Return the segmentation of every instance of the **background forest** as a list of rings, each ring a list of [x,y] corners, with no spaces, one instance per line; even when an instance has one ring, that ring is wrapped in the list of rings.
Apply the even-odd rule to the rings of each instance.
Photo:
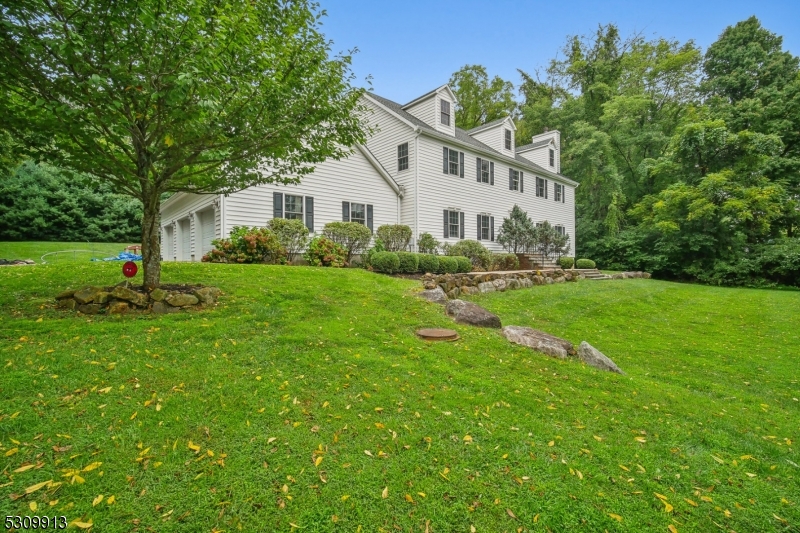
[[[467,65],[453,75],[449,83],[459,98],[456,125],[468,129],[511,113],[517,119],[517,144],[524,144],[547,127],[561,131],[562,173],[581,183],[576,193],[577,256],[595,259],[599,268],[649,271],[662,278],[695,280],[708,283],[749,285],[800,284],[800,240],[796,237],[800,220],[800,74],[798,58],[783,50],[781,37],[770,32],[754,17],[726,29],[704,54],[692,41],[683,43],[662,39],[648,40],[637,34],[624,39],[614,25],[601,26],[592,37],[570,37],[559,57],[552,60],[546,70],[533,73],[519,71],[522,80],[518,86],[497,77],[490,79],[484,66]]]

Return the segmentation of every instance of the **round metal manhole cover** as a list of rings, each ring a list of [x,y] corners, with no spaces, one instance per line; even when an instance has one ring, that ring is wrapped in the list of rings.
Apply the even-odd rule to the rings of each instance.
[[[454,341],[460,339],[456,331],[448,329],[432,328],[428,328],[426,329],[421,329],[416,331],[416,333],[421,339],[432,341]]]

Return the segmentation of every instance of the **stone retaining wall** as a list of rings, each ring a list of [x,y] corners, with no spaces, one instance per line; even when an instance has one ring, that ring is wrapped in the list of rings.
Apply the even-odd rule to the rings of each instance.
[[[55,297],[59,308],[73,310],[89,315],[104,314],[120,314],[136,310],[163,314],[177,312],[182,309],[213,306],[222,292],[218,288],[212,287],[181,285],[183,286],[166,286],[166,290],[162,288],[157,288],[150,292],[143,291],[140,287],[133,287],[127,281],[115,286],[109,287],[87,286],[77,290],[64,291]]]
[[[486,273],[479,272],[458,274],[444,274],[440,275],[426,274],[422,277],[422,282],[425,289],[435,289],[438,285],[451,300],[457,298],[462,294],[470,295],[479,293],[498,292],[554,283],[575,282],[584,277],[578,273],[558,269],[554,270],[521,271]]]

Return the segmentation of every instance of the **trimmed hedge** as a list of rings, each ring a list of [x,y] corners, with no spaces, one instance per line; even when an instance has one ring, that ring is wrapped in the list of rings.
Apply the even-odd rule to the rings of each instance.
[[[510,253],[494,253],[492,256],[492,261],[491,270],[504,271],[515,270],[519,270],[519,260],[516,254]]]
[[[405,273],[412,274],[418,272],[419,266],[419,255],[411,252],[394,252],[397,254],[399,261],[399,266],[398,271],[401,273]]]
[[[578,269],[592,269],[596,268],[596,264],[593,260],[587,259],[578,259],[575,264]]]
[[[437,273],[439,269],[439,257],[435,255],[431,254],[418,254],[418,268],[421,273]]]
[[[375,253],[371,258],[371,264],[374,270],[385,273],[390,274],[398,272],[400,267],[400,260],[397,253],[385,251]]]
[[[574,257],[565,256],[561,256],[559,259],[559,265],[564,269],[572,269],[575,263]]]
[[[457,273],[466,273],[471,272],[473,267],[472,262],[468,257],[460,256],[454,256],[457,262]]]
[[[438,273],[442,274],[447,273],[458,273],[458,262],[455,256],[440,256],[439,259],[439,264]]]

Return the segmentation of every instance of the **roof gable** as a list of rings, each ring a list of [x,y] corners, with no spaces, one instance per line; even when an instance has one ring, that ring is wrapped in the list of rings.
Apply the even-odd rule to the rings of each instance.
[[[454,103],[458,101],[456,96],[447,84],[445,84],[416,98],[409,102],[401,106],[401,109],[405,109],[413,106],[433,96],[442,92],[446,92],[450,100],[454,102]]]
[[[466,131],[466,133],[471,135],[504,125],[508,125],[514,132],[517,129],[511,116],[507,116],[489,122]]]

